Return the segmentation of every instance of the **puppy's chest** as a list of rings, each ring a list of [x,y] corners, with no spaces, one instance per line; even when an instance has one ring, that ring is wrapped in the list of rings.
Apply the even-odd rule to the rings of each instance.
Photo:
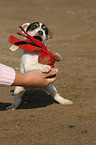
[[[26,51],[23,52],[25,53],[23,53],[21,61],[25,64],[26,63],[30,64],[34,64],[38,63],[38,57],[41,52],[40,51],[35,53],[31,53]]]

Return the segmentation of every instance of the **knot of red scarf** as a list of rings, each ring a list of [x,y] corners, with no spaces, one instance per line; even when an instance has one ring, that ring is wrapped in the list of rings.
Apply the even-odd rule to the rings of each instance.
[[[37,52],[41,50],[41,54],[40,52],[38,59],[38,62],[43,64],[50,65],[52,67],[54,67],[55,59],[53,53],[51,53],[51,52],[47,50],[46,46],[40,41],[36,39],[31,36],[26,32],[25,31],[22,26],[19,26],[19,27],[25,34],[18,32],[17,34],[24,36],[24,37],[28,39],[26,40],[21,40],[17,38],[12,35],[9,37],[9,42],[10,42],[15,45],[29,52],[33,53]]]

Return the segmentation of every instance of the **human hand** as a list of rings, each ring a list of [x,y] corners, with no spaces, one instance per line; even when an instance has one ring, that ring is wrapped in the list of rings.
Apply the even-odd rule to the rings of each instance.
[[[14,85],[22,86],[26,88],[26,87],[29,88],[29,87],[34,88],[41,88],[46,86],[51,83],[52,83],[56,80],[56,76],[54,76],[58,73],[58,69],[56,68],[52,68],[51,72],[50,72],[46,74],[45,74],[38,70],[31,71],[23,74],[16,72],[16,76],[15,80],[13,84]]]

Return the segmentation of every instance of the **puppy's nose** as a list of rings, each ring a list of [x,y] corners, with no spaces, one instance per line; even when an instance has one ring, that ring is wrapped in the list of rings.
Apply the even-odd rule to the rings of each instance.
[[[42,31],[38,31],[38,33],[41,37],[43,34],[43,32]]]

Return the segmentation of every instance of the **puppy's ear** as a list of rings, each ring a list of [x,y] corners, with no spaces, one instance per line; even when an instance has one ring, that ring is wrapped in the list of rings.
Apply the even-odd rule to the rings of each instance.
[[[52,39],[52,33],[48,28],[48,38]]]
[[[26,32],[28,26],[31,24],[29,23],[24,23],[22,26]]]

